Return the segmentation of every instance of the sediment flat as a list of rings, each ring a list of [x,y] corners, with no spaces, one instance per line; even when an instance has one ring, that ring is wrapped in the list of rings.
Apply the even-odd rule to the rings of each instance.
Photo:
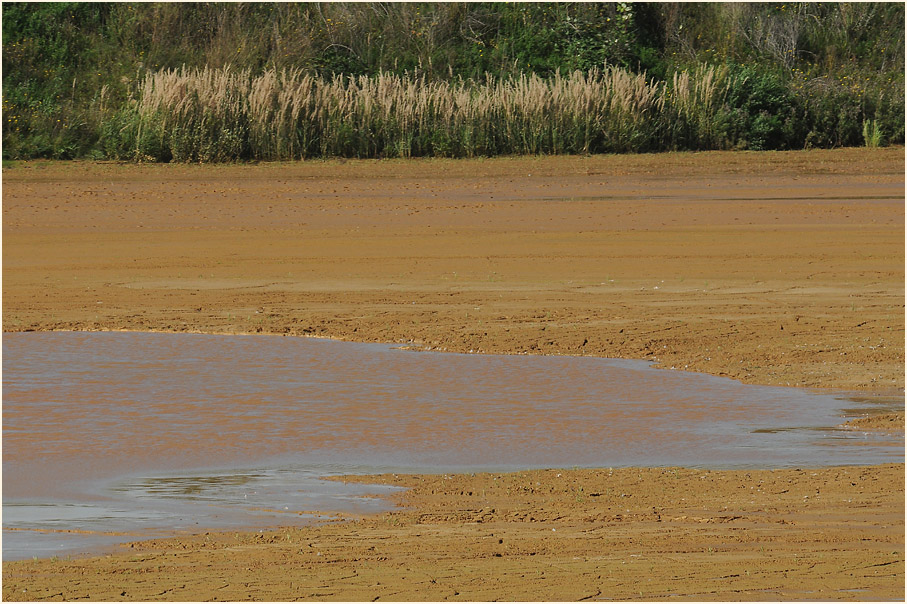
[[[904,430],[904,148],[616,156],[333,162],[217,166],[25,162],[3,170],[3,330],[119,330],[279,334],[400,343],[455,352],[584,355],[654,360],[661,368],[711,373],[751,383],[827,388],[861,393],[881,411],[856,420],[855,429]],[[575,470],[488,476],[373,477],[415,487],[404,496],[407,508],[380,517],[267,534],[211,534],[138,544],[123,554],[79,560],[3,563],[3,599],[429,599],[884,599],[904,597],[904,465],[748,472],[649,469]]]

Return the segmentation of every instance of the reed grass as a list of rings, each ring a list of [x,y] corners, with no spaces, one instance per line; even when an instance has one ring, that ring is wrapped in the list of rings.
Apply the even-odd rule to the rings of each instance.
[[[167,69],[146,74],[137,87],[133,101],[113,121],[115,126],[107,128],[107,153],[124,157],[170,161],[288,160],[315,157],[394,157],[439,156],[465,157],[516,154],[635,152],[679,148],[719,148],[726,145],[715,125],[727,88],[727,71],[710,66],[677,74],[671,83],[661,83],[613,66],[544,79],[534,74],[498,78],[488,75],[480,82],[469,80],[438,81],[408,74],[325,78],[294,69],[268,70],[258,74],[229,67],[221,68],[191,68]]]
[[[864,120],[862,131],[865,147],[876,148],[881,146],[882,138],[882,133],[877,120]]]
[[[730,85],[727,67],[700,64],[692,72],[688,71],[674,72],[672,80],[672,86],[665,92],[671,106],[673,119],[668,127],[669,137],[677,145],[691,148],[710,149],[720,145],[722,141],[718,118]]]

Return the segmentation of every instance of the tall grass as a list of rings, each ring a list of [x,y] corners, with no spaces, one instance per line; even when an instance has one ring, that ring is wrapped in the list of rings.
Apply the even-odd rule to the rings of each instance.
[[[706,67],[676,75],[670,86],[612,66],[545,79],[533,74],[502,78],[487,76],[481,83],[471,80],[437,81],[421,76],[382,74],[371,76],[323,78],[294,69],[267,70],[259,75],[227,67],[164,70],[147,74],[138,87],[133,101],[105,128],[104,143],[108,154],[129,158],[204,162],[242,159],[283,160],[317,156],[382,157],[443,156],[468,157],[486,155],[624,152],[679,148],[717,148],[724,144],[714,124],[726,91],[726,69]]]
[[[865,147],[876,148],[881,146],[882,137],[882,133],[877,120],[864,120],[862,133],[864,140]]]
[[[832,123],[827,118],[830,95],[842,95],[838,88],[825,86],[830,92],[819,94],[814,86],[802,93],[773,76],[746,69],[700,64],[661,82],[614,66],[546,78],[531,74],[475,80],[432,80],[423,75],[379,73],[375,76],[319,76],[297,69],[268,69],[256,75],[247,69],[180,68],[147,73],[136,88],[132,99],[119,111],[102,110],[101,144],[107,157],[163,161],[289,160],[316,157],[404,157],[427,156],[471,157],[510,154],[615,153],[691,149],[808,147],[816,132],[835,134],[834,145],[854,138],[834,124],[854,122],[858,116],[886,108],[883,100],[846,105],[853,117]],[[882,144],[877,120],[867,123],[864,138],[868,144]]]
[[[678,71],[673,74],[672,85],[666,92],[672,111],[673,120],[667,125],[668,139],[678,146],[697,149],[711,149],[721,145],[723,140],[719,117],[720,112],[724,109],[724,103],[730,84],[727,66],[718,67],[701,64],[692,71]]]
[[[872,119],[882,134],[880,145],[904,142],[904,3],[896,3],[496,3],[137,3],[7,2],[3,4],[3,158],[144,157],[193,160],[324,155],[462,155],[503,153],[717,148],[778,149],[863,145],[863,121]],[[156,103],[144,94],[168,91],[182,100]],[[643,76],[609,68],[594,70],[607,62]]]

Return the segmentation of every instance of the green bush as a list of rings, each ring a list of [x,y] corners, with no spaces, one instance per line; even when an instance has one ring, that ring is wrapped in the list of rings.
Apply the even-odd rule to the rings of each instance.
[[[3,3],[3,155],[6,159],[92,157],[194,161],[346,155],[367,157],[432,155],[467,156],[506,153],[577,153],[729,148],[784,149],[865,144],[863,125],[868,119],[886,144],[904,143],[904,5],[900,3],[462,3],[11,3]],[[618,105],[607,108],[551,108],[518,116],[476,115],[451,123],[444,106],[421,110],[418,124],[363,112],[359,122],[288,120],[275,115],[255,121],[219,110],[178,127],[161,114],[138,114],[133,104],[148,75],[182,68],[231,69],[254,76],[286,70],[320,79],[401,76],[420,86],[441,82],[468,96],[487,94],[498,82],[536,77],[551,84],[577,70],[589,76],[607,65],[641,77],[659,91],[663,104],[635,114]],[[678,90],[678,78],[685,73],[701,88],[705,70],[727,69],[719,88]],[[537,121],[543,113],[551,124]]]

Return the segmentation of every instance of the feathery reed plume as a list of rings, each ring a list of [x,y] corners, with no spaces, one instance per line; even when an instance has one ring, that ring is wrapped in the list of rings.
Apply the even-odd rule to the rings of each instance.
[[[543,79],[533,73],[498,79],[488,74],[483,81],[432,81],[421,75],[379,73],[372,76],[322,78],[295,69],[267,70],[258,75],[229,68],[177,69],[149,73],[142,81],[133,107],[138,125],[132,131],[136,155],[183,161],[224,161],[240,159],[284,160],[312,157],[403,157],[437,155],[463,157],[486,155],[647,151],[677,144],[717,145],[713,121],[727,94],[727,69],[708,67],[676,74],[670,87],[613,66]]]
[[[720,142],[715,128],[716,114],[724,102],[730,84],[727,66],[714,66],[698,65],[692,76],[689,71],[675,72],[669,93],[671,106],[675,115],[673,139],[680,142],[682,146],[692,148],[714,148]]]

